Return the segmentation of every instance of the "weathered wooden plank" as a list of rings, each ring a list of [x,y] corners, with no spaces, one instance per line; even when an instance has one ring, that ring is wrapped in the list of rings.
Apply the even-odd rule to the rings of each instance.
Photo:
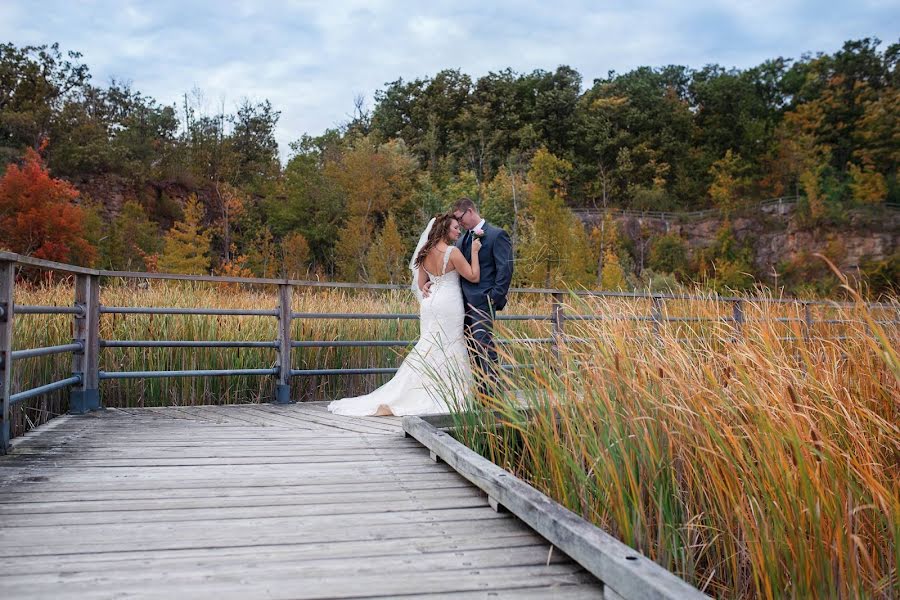
[[[81,528],[78,534],[69,534],[66,527],[62,536],[54,536],[54,528],[31,532],[31,536],[19,536],[14,547],[8,543],[0,546],[0,558],[49,556],[69,554],[120,553],[215,548],[239,546],[243,547],[292,544],[316,544],[430,537],[468,537],[490,539],[500,536],[534,532],[516,519],[476,519],[382,523],[363,521],[348,528],[347,519],[327,519],[319,517],[303,519],[259,520],[251,522],[227,521],[216,524],[162,524],[155,526],[144,524],[142,530],[96,526]],[[463,543],[450,540],[447,547],[453,549],[464,547]]]
[[[417,494],[431,495],[465,493],[483,495],[481,491],[467,482],[454,479],[439,479],[430,478],[412,482],[393,479],[381,482],[349,482],[327,485],[255,486],[236,487],[226,486],[191,488],[159,488],[155,486],[128,490],[114,489],[102,491],[86,486],[77,491],[42,490],[20,491],[0,491],[0,512],[15,503],[17,510],[33,512],[44,510],[66,510],[73,506],[90,506],[94,503],[109,503],[118,507],[122,503],[129,503],[157,500],[173,502],[184,500],[215,499],[222,502],[237,501],[244,499],[263,499],[274,496],[290,498],[299,503],[306,501],[314,502],[319,498],[344,495],[353,497],[386,498],[401,494]]]
[[[550,598],[554,600],[605,600],[602,583],[590,583],[567,585],[559,585],[530,588],[497,589],[463,592],[457,591],[426,594],[415,594],[404,596],[403,600],[439,600],[443,599],[464,600],[544,600]]]
[[[409,417],[403,420],[404,430],[420,441],[439,457],[483,490],[500,505],[508,509],[596,575],[605,585],[624,597],[663,600],[679,598],[706,598],[700,591],[639,553],[555,502],[526,483],[518,479],[457,441],[448,434],[419,417]]]
[[[485,496],[446,465],[435,465],[416,441],[402,438],[397,418],[348,419],[326,413],[324,404],[287,406],[249,405],[110,410],[60,422],[53,435],[32,435],[17,441],[17,453],[0,460],[0,591],[0,596],[29,598],[186,597],[243,598],[261,596],[278,598],[381,597],[415,594],[480,594],[495,589],[498,597],[511,597],[517,590],[546,597],[566,587],[574,599],[599,590],[598,583],[562,554],[549,555],[549,545],[519,520],[489,510]]]
[[[20,528],[73,525],[79,526],[97,524],[109,525],[154,522],[222,521],[228,519],[244,519],[293,517],[336,516],[343,515],[354,520],[363,511],[381,512],[424,511],[455,510],[487,506],[487,499],[482,495],[445,495],[435,498],[411,497],[363,502],[352,497],[332,498],[331,502],[295,504],[290,498],[285,498],[283,504],[273,504],[271,499],[261,502],[245,502],[231,506],[219,506],[206,502],[201,504],[194,501],[191,506],[123,507],[118,510],[13,513],[4,511],[0,512],[0,526],[7,528]],[[158,501],[150,504],[164,504]]]
[[[449,488],[444,487],[413,490],[397,488],[388,490],[383,489],[360,491],[350,487],[326,493],[303,494],[299,493],[286,493],[231,496],[220,494],[195,495],[175,497],[148,497],[145,493],[139,497],[119,495],[116,499],[103,498],[89,499],[84,494],[70,495],[70,500],[48,500],[47,494],[35,495],[32,502],[0,502],[0,515],[30,516],[35,515],[54,515],[90,512],[113,512],[205,508],[235,508],[267,506],[325,505],[339,503],[365,503],[368,509],[370,503],[437,499],[441,500],[475,498],[487,502],[483,492],[471,486]]]
[[[399,485],[436,480],[457,482],[464,481],[456,472],[449,470],[440,473],[426,472],[420,469],[407,472],[403,471],[395,471],[369,475],[363,479],[349,480],[342,474],[326,474],[304,477],[300,480],[290,475],[273,477],[264,474],[252,479],[242,478],[238,480],[226,477],[212,478],[194,478],[186,479],[182,477],[162,480],[155,479],[96,481],[88,473],[78,479],[67,481],[51,481],[47,478],[26,478],[14,482],[17,489],[34,493],[41,493],[54,490],[76,492],[85,491],[89,493],[113,490],[122,490],[213,489],[227,486],[248,489],[261,489],[280,486],[293,486],[299,488],[314,489],[324,486],[346,485],[361,481],[388,486],[394,484]],[[0,495],[4,490],[12,488],[0,486]]]
[[[436,550],[428,553],[410,552],[384,554],[380,552],[363,557],[345,556],[309,556],[302,562],[288,555],[246,556],[220,556],[213,560],[208,557],[198,559],[156,560],[156,567],[165,568],[165,578],[185,578],[210,573],[216,574],[249,564],[254,576],[276,576],[285,571],[317,577],[391,570],[399,575],[411,571],[419,573],[438,573],[443,571],[466,570],[477,564],[479,569],[497,569],[546,565],[548,557],[547,545],[526,545],[502,548],[496,545],[486,549]],[[145,565],[119,562],[114,569],[103,570],[97,565],[85,565],[62,572],[42,572],[39,578],[29,569],[24,572],[0,572],[0,586],[23,586],[33,582],[64,584],[68,585],[95,581],[99,576],[107,583],[116,581],[127,582],[157,579],[152,575],[147,575]],[[570,558],[563,556],[550,557],[549,564],[569,566],[571,571],[580,570],[580,566],[573,565]]]
[[[107,581],[102,575],[91,581],[65,583],[66,598],[105,598],[124,584],[139,591],[134,596],[141,598],[171,598],[175,597],[234,598],[258,597],[292,599],[344,598],[381,596],[394,597],[411,593],[484,590],[496,587],[507,589],[522,586],[524,581],[549,585],[581,584],[590,578],[578,567],[567,565],[529,566],[494,569],[470,568],[422,573],[414,564],[402,566],[394,564],[391,573],[345,570],[320,574],[305,568],[252,571],[252,575],[211,569],[184,576],[148,572],[144,576],[130,582]],[[23,584],[6,587],[12,595],[27,593],[33,597],[46,597],[46,593],[59,590],[59,584],[29,581]]]
[[[303,411],[297,410],[289,412],[285,410],[281,413],[284,418],[291,418],[303,422],[310,422],[338,429],[355,432],[374,434],[397,435],[402,434],[402,428],[390,424],[375,424],[356,419],[352,417],[337,417],[329,413],[314,413],[310,411]],[[271,412],[282,410],[277,407],[260,405],[259,409]]]
[[[4,559],[4,573],[12,574],[23,570],[31,574],[50,573],[62,570],[97,571],[137,567],[145,568],[151,561],[155,568],[164,568],[185,561],[241,561],[249,559],[265,560],[286,558],[297,563],[310,559],[360,558],[374,556],[395,556],[441,552],[530,547],[539,547],[544,554],[549,554],[547,542],[535,533],[529,531],[509,534],[501,533],[491,537],[481,537],[465,532],[459,535],[437,535],[355,541],[302,543],[244,546],[232,544],[216,547],[150,550],[135,550],[127,552],[107,552],[63,554],[51,556],[17,556]],[[561,552],[554,552],[561,562],[568,560]]]

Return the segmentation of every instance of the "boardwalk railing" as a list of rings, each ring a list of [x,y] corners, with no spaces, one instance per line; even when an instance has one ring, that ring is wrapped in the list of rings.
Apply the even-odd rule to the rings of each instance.
[[[406,286],[374,284],[329,283],[273,279],[178,275],[97,270],[36,259],[0,251],[0,438],[0,454],[8,449],[11,435],[10,410],[17,403],[59,390],[69,389],[69,412],[82,413],[101,408],[100,385],[103,380],[175,377],[200,377],[259,376],[274,378],[275,403],[290,403],[290,384],[293,377],[387,374],[395,372],[395,368],[343,366],[339,368],[292,369],[292,353],[299,348],[357,347],[404,347],[413,344],[414,340],[293,340],[291,324],[297,320],[385,320],[417,320],[418,313],[398,313],[292,312],[292,293],[295,288],[324,288],[358,290],[407,290]],[[567,300],[590,297],[617,298],[650,301],[650,314],[624,317],[630,320],[648,322],[657,334],[664,323],[718,322],[731,324],[738,336],[745,321],[745,302],[793,304],[802,311],[802,317],[785,317],[775,319],[786,323],[800,322],[806,336],[817,323],[840,325],[842,319],[819,319],[812,309],[817,306],[842,306],[838,303],[738,297],[701,298],[697,296],[670,294],[649,294],[521,288],[511,290],[517,294],[542,295],[551,299],[548,314],[498,314],[499,321],[541,321],[550,323],[550,337],[499,338],[500,345],[549,344],[555,353],[563,341],[578,341],[565,333],[565,321],[623,319],[621,315],[567,313]],[[103,306],[100,302],[101,278],[142,280],[153,279],[276,287],[278,293],[275,307],[255,310],[210,308],[138,307]],[[228,341],[218,340],[105,340],[100,338],[100,319],[103,314],[254,316],[274,318],[277,322],[277,335],[275,340]],[[100,369],[100,353],[104,348],[272,348],[277,358],[271,368],[224,369],[105,371]],[[14,301],[17,269],[24,268],[48,271],[74,278],[73,306],[42,306],[16,305]],[[16,315],[61,315],[71,315],[73,336],[70,343],[38,348],[13,349]],[[51,355],[67,355],[71,361],[71,376],[13,393],[13,365],[16,360]],[[702,316],[670,316],[665,304],[680,301],[711,301],[731,304],[730,315],[714,318]],[[898,324],[895,304],[870,304],[871,308],[883,308],[892,312],[891,318],[881,323]],[[509,370],[521,365],[503,365]]]

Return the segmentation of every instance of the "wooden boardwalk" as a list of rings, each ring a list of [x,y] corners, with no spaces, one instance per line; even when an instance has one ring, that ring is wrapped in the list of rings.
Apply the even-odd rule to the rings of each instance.
[[[60,417],[19,440],[11,454],[0,460],[0,598],[213,598],[217,600],[264,598],[602,598],[602,585],[516,518],[490,509],[485,495],[444,464],[430,461],[428,451],[412,439],[403,438],[398,418],[349,418],[330,415],[321,403],[287,405],[200,406],[152,409],[110,409],[81,416]]]

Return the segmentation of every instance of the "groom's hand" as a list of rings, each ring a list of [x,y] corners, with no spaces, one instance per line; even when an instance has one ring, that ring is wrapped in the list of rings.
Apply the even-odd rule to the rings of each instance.
[[[432,284],[431,280],[425,283],[425,285],[421,288],[423,298],[426,298],[430,296],[430,295]]]

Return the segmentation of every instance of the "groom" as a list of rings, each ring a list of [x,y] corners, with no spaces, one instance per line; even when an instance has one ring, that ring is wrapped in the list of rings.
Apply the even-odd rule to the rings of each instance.
[[[455,204],[452,211],[455,218],[468,231],[456,242],[467,262],[471,260],[471,252],[473,237],[480,237],[482,245],[479,251],[480,281],[475,284],[461,278],[461,285],[464,299],[466,335],[470,353],[475,359],[477,373],[484,378],[480,381],[479,390],[483,393],[489,393],[496,388],[499,362],[493,335],[493,324],[495,313],[505,307],[513,272],[512,240],[505,231],[486,222],[480,215],[474,203],[470,198],[462,197]]]

